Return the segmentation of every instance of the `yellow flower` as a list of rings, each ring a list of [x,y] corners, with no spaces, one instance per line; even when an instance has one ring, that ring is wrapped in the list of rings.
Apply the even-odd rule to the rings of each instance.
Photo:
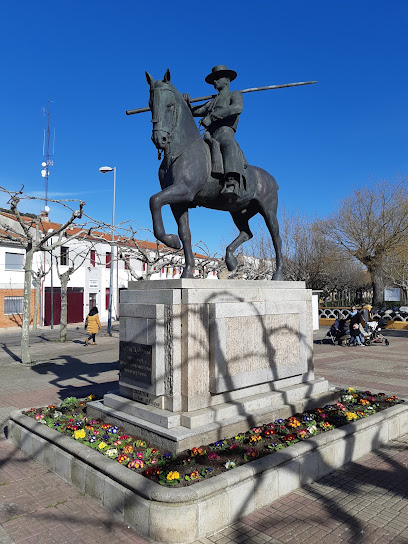
[[[348,389],[348,392],[352,393],[350,392],[355,392],[355,389],[351,387]]]
[[[103,449],[107,447],[107,444],[105,442],[101,442],[98,446],[98,448],[102,450]]]
[[[345,414],[347,418],[347,420],[351,421],[357,419],[358,417],[356,413],[350,412],[346,412],[346,414]]]
[[[180,477],[179,473],[176,471],[170,471],[167,476],[167,480],[172,480],[179,479]]]
[[[85,436],[86,434],[84,429],[82,429],[80,430],[74,431],[74,435],[75,439],[80,439],[85,438]]]

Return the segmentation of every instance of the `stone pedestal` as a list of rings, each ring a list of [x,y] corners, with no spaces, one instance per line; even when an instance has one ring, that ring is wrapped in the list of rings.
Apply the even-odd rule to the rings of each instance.
[[[227,280],[180,280],[130,282],[128,290],[121,293],[120,314],[120,366],[119,393],[106,395],[103,403],[92,403],[96,416],[98,411],[157,444],[177,452],[190,447],[226,437],[275,417],[288,417],[295,409],[300,410],[328,391],[328,384],[324,379],[315,380],[313,371],[312,316],[312,295],[302,282],[241,281]]]

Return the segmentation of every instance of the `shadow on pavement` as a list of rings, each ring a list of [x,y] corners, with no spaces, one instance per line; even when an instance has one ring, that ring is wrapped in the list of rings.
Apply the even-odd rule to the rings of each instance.
[[[58,388],[58,396],[62,399],[69,396],[73,396],[81,398],[93,394],[100,396],[109,391],[118,388],[118,377],[112,377],[111,381],[106,374],[110,372],[119,372],[119,365],[118,361],[110,362],[105,362],[89,363],[72,356],[64,356],[51,362],[41,363],[32,367],[32,371],[40,375],[51,375],[47,383]]]

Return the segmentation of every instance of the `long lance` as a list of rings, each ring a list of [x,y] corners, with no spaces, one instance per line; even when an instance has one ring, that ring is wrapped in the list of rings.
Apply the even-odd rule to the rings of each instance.
[[[290,87],[306,85],[317,83],[317,81],[310,81],[306,82],[301,82],[285,84],[278,85],[264,86],[262,87],[248,88],[238,92],[245,93],[269,90]],[[143,108],[135,109],[131,110],[127,110],[126,113],[128,115],[136,114],[146,112],[151,110],[148,106]],[[209,100],[214,98],[219,95],[214,94],[212,95],[204,96],[192,99],[191,98],[191,103]]]

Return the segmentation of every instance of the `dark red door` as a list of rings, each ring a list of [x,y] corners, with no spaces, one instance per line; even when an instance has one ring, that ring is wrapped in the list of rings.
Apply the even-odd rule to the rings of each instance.
[[[67,295],[67,323],[78,323],[83,321],[83,288],[68,288]],[[60,325],[61,307],[61,288],[53,288],[53,325]],[[51,288],[47,287],[45,289],[45,300],[44,323],[45,327],[51,325]]]
[[[83,308],[83,288],[68,288],[67,299],[67,323],[78,323],[84,321]]]
[[[61,300],[61,292],[60,288],[53,288],[53,324],[56,325],[60,324]],[[45,289],[45,296],[44,321],[44,325],[48,327],[51,323],[51,288],[47,287]]]

